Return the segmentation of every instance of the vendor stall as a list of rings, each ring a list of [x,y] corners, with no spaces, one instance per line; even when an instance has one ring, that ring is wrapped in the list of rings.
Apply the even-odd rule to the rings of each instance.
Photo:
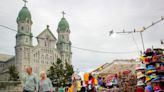
[[[141,56],[142,63],[146,65],[145,76],[145,92],[162,92],[164,91],[163,87],[164,89],[164,60],[163,49],[158,48],[156,49],[152,49],[148,48],[144,54],[145,55]]]

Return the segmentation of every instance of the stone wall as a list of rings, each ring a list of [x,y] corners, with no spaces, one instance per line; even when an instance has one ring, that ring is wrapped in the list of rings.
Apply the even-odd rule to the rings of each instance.
[[[22,86],[21,81],[0,81],[0,92],[22,92]]]

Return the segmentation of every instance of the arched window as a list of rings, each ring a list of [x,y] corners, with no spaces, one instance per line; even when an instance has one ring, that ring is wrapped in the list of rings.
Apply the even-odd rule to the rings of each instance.
[[[28,38],[26,38],[26,42],[28,42]]]
[[[66,49],[69,50],[69,46],[66,46]]]
[[[44,55],[43,54],[41,58],[44,59]]]
[[[38,53],[38,59],[40,55],[40,54],[39,50]]]
[[[21,30],[24,30],[24,27],[22,25]]]
[[[46,40],[45,42],[45,48],[47,45]]]
[[[27,23],[29,23],[29,19],[28,18]]]
[[[62,39],[64,39],[64,35],[62,35]]]
[[[27,26],[27,32],[29,32],[29,26]]]
[[[48,55],[47,53],[45,59],[47,60],[48,59]]]

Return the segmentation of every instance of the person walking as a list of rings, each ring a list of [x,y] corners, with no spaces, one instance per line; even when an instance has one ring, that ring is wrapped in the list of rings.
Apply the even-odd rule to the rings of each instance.
[[[81,84],[82,86],[80,92],[86,92],[86,87],[84,82],[82,81],[81,80]]]
[[[38,90],[38,81],[36,76],[32,71],[32,66],[31,68],[30,66],[26,68],[26,71],[27,75],[23,80],[23,84],[24,84],[23,88],[23,92],[37,92]]]
[[[117,89],[117,86],[115,86],[113,87],[111,92],[119,92],[120,91],[118,87]]]
[[[82,88],[81,81],[82,80],[77,80],[76,82],[77,88],[77,92],[80,92],[81,88]]]
[[[64,89],[62,85],[59,89],[59,92],[64,92]]]
[[[71,85],[71,87],[69,87],[67,92],[73,92],[74,86],[75,85]]]
[[[95,91],[94,82],[94,77],[91,75],[89,75],[89,80],[87,88],[87,92],[97,92]]]
[[[41,80],[39,82],[39,92],[53,92],[53,88],[51,80],[49,78],[48,79],[46,74],[45,71],[41,71],[40,76],[41,76]]]

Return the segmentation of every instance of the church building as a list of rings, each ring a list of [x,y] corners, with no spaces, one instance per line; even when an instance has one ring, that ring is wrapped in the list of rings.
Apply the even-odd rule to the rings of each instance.
[[[59,58],[64,62],[68,62],[66,63],[71,64],[72,56],[71,45],[70,36],[70,32],[69,25],[65,17],[64,18],[64,13],[63,11],[63,16],[58,24],[57,32],[58,34],[58,38],[56,38],[50,29],[48,25],[47,26],[36,38],[38,43],[36,46],[33,46],[32,42],[33,44],[32,38],[34,37],[31,30],[33,22],[32,20],[32,16],[29,10],[26,5],[26,1],[25,4],[20,11],[16,20],[17,24],[16,44],[15,49],[15,56],[0,54],[0,73],[4,73],[8,68],[10,65],[14,64],[17,68],[19,72],[21,75],[24,74],[26,66],[31,66],[36,74],[39,74],[42,70],[46,71],[52,64],[54,62],[56,62],[57,58]]]

